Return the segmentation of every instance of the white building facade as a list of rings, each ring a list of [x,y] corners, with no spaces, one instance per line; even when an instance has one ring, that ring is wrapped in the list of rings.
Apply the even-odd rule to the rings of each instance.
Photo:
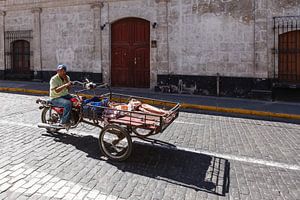
[[[73,80],[88,77],[96,81],[109,83],[114,86],[131,87],[154,88],[171,92],[188,92],[199,94],[229,96],[247,96],[255,90],[271,90],[275,87],[298,87],[300,80],[300,6],[300,0],[154,0],[108,0],[104,1],[90,0],[0,0],[0,79],[23,79],[48,81],[55,72],[56,64],[65,63],[68,67],[69,74]]]

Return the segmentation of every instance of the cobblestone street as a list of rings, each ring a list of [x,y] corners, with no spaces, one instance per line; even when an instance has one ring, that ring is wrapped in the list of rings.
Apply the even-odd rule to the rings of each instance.
[[[67,133],[51,134],[37,127],[41,112],[35,102],[37,96],[4,93],[0,93],[1,108],[0,117],[0,199],[102,199],[113,200],[130,199],[185,200],[208,199],[278,199],[295,200],[300,198],[300,147],[300,125],[296,124],[201,114],[181,112],[178,118],[164,132],[152,137],[162,142],[155,144],[139,140],[134,140],[132,156],[124,162],[111,162],[101,155],[98,145],[98,137],[100,129],[81,123],[78,128],[71,130]]]

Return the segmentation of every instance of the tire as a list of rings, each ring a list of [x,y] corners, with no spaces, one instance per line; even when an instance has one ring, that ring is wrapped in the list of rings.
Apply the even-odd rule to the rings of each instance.
[[[42,110],[41,119],[42,123],[49,124],[54,124],[60,121],[60,115],[53,110],[52,111],[51,116],[49,116],[50,114],[49,115],[50,109],[50,107],[46,107]],[[47,131],[51,132],[55,132],[59,130],[60,129],[52,128],[47,128],[46,127]]]
[[[100,149],[102,153],[103,154],[110,159],[116,161],[123,161],[127,159],[130,155],[132,151],[132,140],[127,130],[120,126],[114,124],[110,124],[106,126],[105,126],[100,133],[99,139],[99,143]]]
[[[143,129],[141,128],[134,127],[132,130],[136,135],[142,138],[148,137],[149,136],[153,134],[154,130]]]

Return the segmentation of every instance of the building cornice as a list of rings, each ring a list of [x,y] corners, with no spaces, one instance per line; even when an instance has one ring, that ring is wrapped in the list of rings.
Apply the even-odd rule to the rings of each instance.
[[[167,3],[171,1],[172,0],[155,0],[156,3]]]
[[[90,5],[92,9],[93,8],[98,6],[102,7],[103,3],[102,1],[92,0],[71,0],[57,1],[49,0],[48,1],[29,3],[7,3],[7,2],[2,6],[0,6],[1,11],[2,10],[9,11],[28,10],[32,10],[33,6],[35,8],[42,8],[40,9],[47,8],[64,7],[71,6]]]

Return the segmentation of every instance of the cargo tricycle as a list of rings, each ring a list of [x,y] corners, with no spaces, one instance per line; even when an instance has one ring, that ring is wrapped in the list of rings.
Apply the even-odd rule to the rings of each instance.
[[[57,107],[52,104],[51,100],[43,99],[37,99],[36,103],[40,104],[41,114],[41,119],[42,123],[38,124],[38,127],[47,129],[47,131],[54,132],[64,129],[69,129],[76,128],[79,123],[86,123],[101,129],[99,136],[99,144],[101,152],[108,158],[112,160],[121,161],[125,160],[131,155],[132,149],[132,138],[135,137],[146,141],[148,137],[162,132],[178,117],[180,104],[173,102],[123,94],[113,93],[108,84],[96,84],[87,80],[86,82],[75,81],[71,83],[74,85],[79,85],[84,87],[76,91],[70,100],[72,103],[72,108],[70,122],[70,126],[66,128],[58,125],[63,112],[63,108]],[[96,95],[95,89],[106,88],[108,92],[102,92]],[[93,95],[87,95],[82,92],[94,91]]]

